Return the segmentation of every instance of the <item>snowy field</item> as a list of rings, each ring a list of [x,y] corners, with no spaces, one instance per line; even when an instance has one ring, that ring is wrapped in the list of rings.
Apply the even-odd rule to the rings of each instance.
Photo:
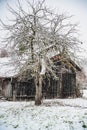
[[[9,101],[4,102],[0,102],[0,130],[87,130],[87,99],[86,92],[85,90],[84,98],[68,99],[63,99],[47,100],[43,100],[43,102],[41,106],[35,106],[33,101],[27,102],[7,102]]]

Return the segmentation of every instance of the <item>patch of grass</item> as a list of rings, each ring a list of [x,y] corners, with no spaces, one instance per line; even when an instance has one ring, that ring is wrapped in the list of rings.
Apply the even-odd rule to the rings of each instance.
[[[69,124],[73,124],[73,121],[68,121]]]
[[[0,115],[0,118],[4,118],[5,116],[4,115]]]
[[[15,128],[19,127],[18,126],[18,123],[17,125],[12,126]]]
[[[47,129],[49,126],[46,126]]]
[[[73,124],[73,121],[69,121],[65,120],[63,121],[64,123]]]
[[[52,129],[52,128],[55,124],[52,122],[48,122],[46,126],[44,127],[48,130]]]
[[[87,128],[87,126],[84,121],[80,121],[82,122],[82,126],[83,128]]]
[[[5,124],[8,122],[4,121]]]
[[[82,126],[83,128],[87,128],[87,125],[83,124]]]
[[[84,113],[84,115],[87,115],[87,113]]]

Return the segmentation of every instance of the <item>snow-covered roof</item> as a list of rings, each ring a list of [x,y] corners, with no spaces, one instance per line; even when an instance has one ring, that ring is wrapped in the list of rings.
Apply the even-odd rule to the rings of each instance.
[[[11,58],[9,57],[3,57],[5,58],[0,58],[0,77],[12,77],[16,75],[17,73],[17,71],[16,71],[14,66],[11,62]]]
[[[13,77],[18,74],[18,72],[15,68],[15,66],[12,62],[10,57],[3,57],[5,58],[0,58],[0,77]]]

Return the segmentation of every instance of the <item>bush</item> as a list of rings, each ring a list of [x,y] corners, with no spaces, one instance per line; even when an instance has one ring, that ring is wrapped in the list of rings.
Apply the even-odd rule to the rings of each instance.
[[[75,90],[76,96],[77,97],[82,97],[83,94],[82,93],[80,90],[80,85],[78,83]]]

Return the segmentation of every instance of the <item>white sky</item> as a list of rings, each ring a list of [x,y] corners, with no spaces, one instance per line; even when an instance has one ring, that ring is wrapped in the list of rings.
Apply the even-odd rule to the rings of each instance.
[[[46,0],[46,1],[49,6],[54,8],[58,10],[56,11],[63,12],[64,12],[69,15],[73,15],[72,20],[71,22],[76,23],[78,23],[79,33],[79,39],[84,43],[79,46],[82,48],[81,54],[80,52],[79,56],[86,57],[87,59],[87,53],[86,55],[87,51],[87,0]]]
[[[75,15],[73,17],[73,21],[77,22],[78,24],[79,22],[79,28],[81,32],[80,31],[81,36],[80,36],[82,40],[86,41],[86,37],[87,27],[87,10],[85,6],[85,3],[86,5],[87,3],[83,2],[85,1],[83,0],[80,1],[84,1],[82,2],[79,1],[81,0],[46,0],[48,4],[52,7],[56,8],[57,9],[61,12],[67,12],[67,14],[71,15]]]
[[[87,42],[86,43],[87,39],[86,37],[87,33],[87,21],[86,23],[87,19],[87,8],[86,10],[87,4],[87,0],[45,0],[47,5],[51,8],[56,9],[59,14],[59,12],[63,13],[61,12],[66,12],[66,14],[70,15],[74,15],[72,19],[73,23],[76,22],[74,23],[79,23],[79,39],[81,39],[84,44],[80,45],[85,48],[86,51],[87,49],[86,50],[87,44],[86,46]],[[7,22],[6,19],[6,17],[10,17],[10,15],[7,9],[6,5],[7,1],[11,3],[12,7],[14,7],[14,3],[18,0],[0,0],[0,18],[1,18],[6,22]],[[19,0],[23,2],[26,0]],[[0,33],[0,36],[4,35]]]

